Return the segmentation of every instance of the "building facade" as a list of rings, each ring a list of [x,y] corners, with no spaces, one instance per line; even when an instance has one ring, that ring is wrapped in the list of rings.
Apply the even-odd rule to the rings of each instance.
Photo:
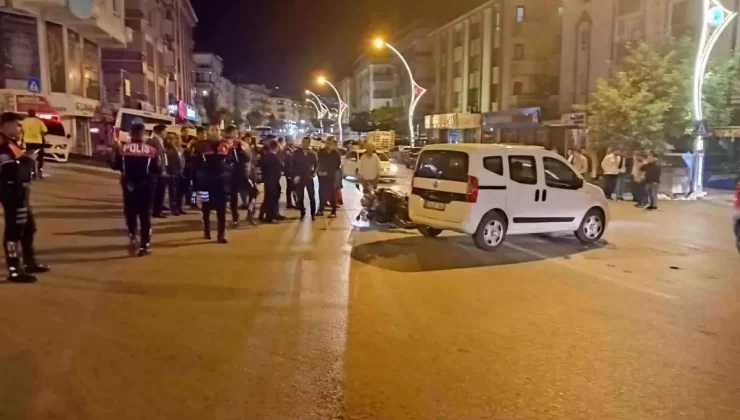
[[[352,86],[353,88],[353,79],[349,77],[344,77],[337,85],[337,89],[342,99],[347,105],[347,107],[342,116],[342,122],[344,130],[349,132],[349,122],[351,118],[351,114],[355,111],[352,105],[354,100]]]
[[[133,35],[126,46],[103,49],[103,66],[108,102],[118,107],[134,108],[162,114],[172,113],[184,122],[198,123],[197,115],[194,111],[191,50],[193,45],[192,32],[197,20],[189,0],[168,0],[158,1],[136,0],[125,0],[126,25]]]
[[[678,38],[684,35],[692,35],[696,37],[701,29],[701,0],[603,0],[586,2],[572,0],[564,2],[563,15],[563,24],[560,109],[562,113],[570,113],[574,104],[587,104],[590,97],[594,92],[599,79],[607,79],[614,67],[625,54],[627,42],[639,39],[651,40],[671,36]],[[738,26],[731,26],[732,30],[725,31],[716,44],[714,54],[724,54],[738,44]],[[737,7],[731,0],[724,0],[724,6],[732,9]]]
[[[87,7],[70,8],[67,3],[53,0],[0,0],[0,43],[5,53],[0,57],[2,71],[0,75],[0,110],[26,112],[33,109],[45,118],[60,120],[71,140],[71,152],[86,155],[92,155],[102,138],[95,135],[99,130],[95,124],[102,117],[101,106],[105,99],[105,93],[101,81],[101,48],[124,46],[130,39],[130,32],[124,24],[124,0],[94,1]]]
[[[195,102],[200,114],[202,120],[207,122],[206,102],[206,98],[213,95],[216,95],[216,108],[223,108],[233,113],[235,105],[235,98],[238,93],[234,84],[223,76],[224,64],[221,57],[211,52],[197,52],[193,54],[193,59],[195,67]]]
[[[355,61],[353,74],[354,94],[350,103],[354,113],[361,112],[369,112],[377,108],[394,105],[396,98],[399,79],[397,66],[393,63],[390,51],[383,51],[372,55],[366,54],[361,56]]]
[[[487,2],[430,33],[434,47],[435,74],[434,107],[436,115],[427,117],[425,125],[435,131],[432,136],[439,136],[438,141],[498,141],[498,134],[483,139],[485,132],[514,128],[503,123],[518,119],[517,110],[523,110],[527,119],[531,117],[531,125],[536,125],[541,114],[558,114],[558,101],[561,31],[561,0],[495,0]],[[464,121],[458,127],[456,121]],[[439,133],[440,128],[448,133]],[[498,112],[504,112],[499,119]]]

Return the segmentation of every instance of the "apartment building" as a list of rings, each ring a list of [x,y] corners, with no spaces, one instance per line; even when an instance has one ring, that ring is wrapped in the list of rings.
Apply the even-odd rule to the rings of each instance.
[[[561,33],[561,0],[491,0],[437,29],[430,34],[434,46],[435,76],[435,115],[426,116],[425,126],[438,141],[452,141],[480,142],[484,133],[501,129],[517,129],[538,125],[540,115],[557,113]]]
[[[203,120],[207,120],[204,102],[205,98],[211,95],[216,95],[217,100],[216,104],[217,108],[224,108],[230,111],[234,110],[236,96],[238,93],[234,84],[223,76],[224,65],[223,60],[220,56],[210,52],[197,52],[193,54],[193,59],[195,66],[195,103]]]
[[[126,24],[132,34],[132,38],[125,46],[114,48],[106,48],[103,52],[103,69],[108,101],[118,107],[130,107],[163,114],[172,112],[180,119],[197,123],[197,115],[194,111],[191,50],[193,46],[192,31],[197,21],[195,14],[188,0],[164,0],[160,1],[138,0],[124,0]]]
[[[399,82],[398,70],[389,51],[370,54],[365,54],[359,57],[354,63],[353,81],[354,87],[350,105],[353,113],[362,112],[369,112],[376,108],[387,106],[393,106],[395,101]]]
[[[124,24],[124,0],[93,1],[82,5],[87,7],[70,7],[68,3],[55,0],[0,0],[0,40],[4,53],[0,57],[0,111],[26,112],[31,109],[37,111],[43,118],[59,120],[72,141],[71,152],[90,156],[103,139],[95,134],[99,131],[94,122],[101,118],[105,93],[101,86],[101,48],[122,46],[131,41],[131,33]]]
[[[350,77],[344,77],[337,85],[337,89],[342,99],[347,105],[342,117],[343,128],[349,129],[348,125],[351,118],[351,114],[356,111],[352,108],[353,98],[353,79]]]
[[[563,23],[560,108],[562,113],[571,112],[573,104],[587,104],[596,87],[597,80],[608,78],[613,68],[626,53],[626,43],[638,39],[657,39],[668,36],[698,35],[701,29],[701,0],[620,0],[574,1],[565,1],[563,12]],[[737,25],[723,34],[716,45],[714,54],[726,54],[738,41]],[[729,0],[723,0],[724,7],[735,8],[737,3]]]

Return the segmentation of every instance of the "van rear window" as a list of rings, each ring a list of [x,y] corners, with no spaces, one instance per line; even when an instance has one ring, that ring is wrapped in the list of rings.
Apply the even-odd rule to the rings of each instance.
[[[130,132],[131,126],[134,120],[139,119],[144,124],[155,124],[172,125],[172,120],[165,117],[161,118],[155,118],[125,113],[121,117],[121,125],[120,129],[125,132]]]
[[[455,151],[433,150],[422,151],[418,159],[416,170],[414,176],[421,178],[429,178],[443,180],[463,182],[467,182],[468,172],[468,154],[463,152]]]

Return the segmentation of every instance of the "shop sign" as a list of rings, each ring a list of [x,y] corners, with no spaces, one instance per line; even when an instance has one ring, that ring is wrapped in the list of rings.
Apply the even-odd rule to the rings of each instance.
[[[27,112],[30,110],[34,110],[39,113],[48,113],[55,114],[56,110],[48,101],[44,96],[34,95],[16,95],[16,108],[17,112]]]
[[[69,94],[51,93],[49,98],[55,109],[60,115],[75,116],[86,117],[91,118],[95,116],[96,109],[99,104],[97,101],[91,100],[79,100]]]

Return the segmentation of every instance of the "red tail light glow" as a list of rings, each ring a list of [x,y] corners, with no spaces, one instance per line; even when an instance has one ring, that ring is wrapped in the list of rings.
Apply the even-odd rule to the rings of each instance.
[[[477,177],[472,176],[468,176],[466,202],[471,203],[476,203],[477,201],[479,190],[479,182]]]
[[[736,185],[735,203],[735,207],[738,209],[740,209],[740,183],[739,181]]]

